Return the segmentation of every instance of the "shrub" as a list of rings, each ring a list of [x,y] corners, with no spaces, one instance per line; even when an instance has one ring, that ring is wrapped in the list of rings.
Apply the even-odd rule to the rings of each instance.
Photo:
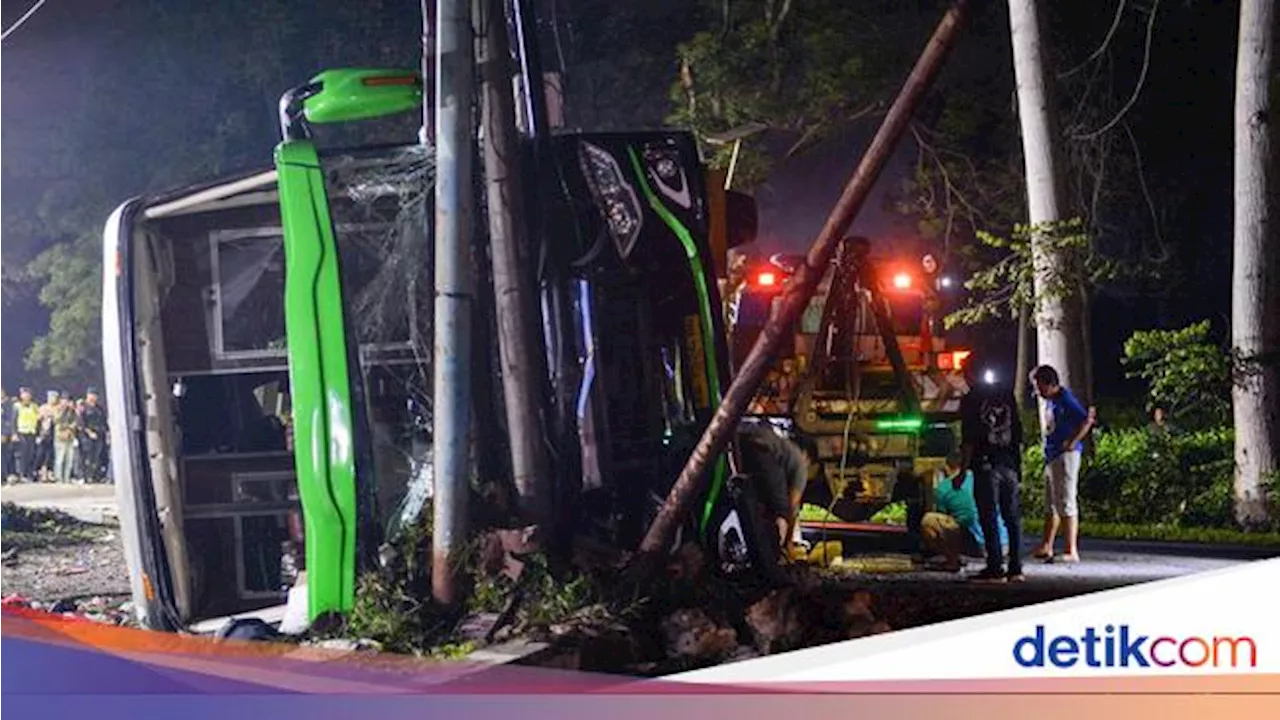
[[[1230,422],[1231,357],[1227,351],[1212,342],[1210,322],[1203,321],[1178,330],[1153,330],[1136,332],[1125,342],[1123,363],[1129,377],[1142,379],[1147,383],[1151,404],[1165,406],[1184,428],[1201,428],[1219,426]]]
[[[1165,435],[1137,428],[1095,432],[1095,451],[1081,471],[1079,492],[1082,520],[1102,522],[1207,527],[1232,527],[1231,494],[1233,475],[1233,434],[1230,428],[1219,427],[1180,434]],[[1036,444],[1024,452],[1024,505],[1033,517],[1042,506],[1044,494],[1043,449]]]

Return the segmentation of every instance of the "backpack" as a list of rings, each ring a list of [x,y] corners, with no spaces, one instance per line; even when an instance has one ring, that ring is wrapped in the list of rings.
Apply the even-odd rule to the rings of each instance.
[[[981,447],[985,453],[998,454],[1006,454],[1014,451],[1014,425],[1017,420],[1017,410],[1004,395],[989,395],[982,398],[979,403],[977,416],[979,421]]]

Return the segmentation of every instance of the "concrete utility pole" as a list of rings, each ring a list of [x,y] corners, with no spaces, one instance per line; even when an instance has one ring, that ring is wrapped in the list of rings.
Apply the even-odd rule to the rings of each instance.
[[[836,248],[868,198],[871,190],[906,129],[914,110],[939,72],[969,12],[970,0],[958,0],[944,17],[923,52],[811,248],[805,260],[784,290],[780,307],[771,315],[748,356],[742,365],[641,544],[641,552],[651,558],[669,546],[673,535],[710,463],[724,451],[747,406],[770,367],[783,338],[790,333],[828,268]]]
[[[539,306],[527,278],[533,263],[524,251],[529,245],[525,229],[514,94],[512,90],[513,67],[502,0],[476,0],[477,32],[484,34],[477,45],[482,81],[481,95],[485,169],[494,289],[498,327],[502,379],[510,444],[512,468],[521,518],[545,531],[551,521],[552,499],[549,462],[540,426],[541,351],[532,344],[537,325],[534,314]]]
[[[434,600],[445,605],[455,604],[454,555],[465,539],[470,468],[471,380],[469,373],[472,357],[471,326],[473,295],[469,250],[472,242],[473,72],[473,40],[469,6],[466,0],[437,0],[435,123],[437,162],[435,217],[434,385],[433,432],[434,477],[432,583]]]

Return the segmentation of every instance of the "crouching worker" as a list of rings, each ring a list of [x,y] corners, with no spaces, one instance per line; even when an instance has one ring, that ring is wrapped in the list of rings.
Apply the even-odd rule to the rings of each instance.
[[[766,423],[748,422],[742,424],[739,430],[739,445],[746,472],[750,474],[757,488],[757,496],[764,506],[763,510],[773,519],[780,548],[784,557],[788,556],[792,543],[798,539],[799,531],[798,519],[803,497],[809,476],[809,462],[805,454],[796,444],[781,436]]]
[[[982,558],[985,553],[985,539],[974,493],[974,477],[971,471],[960,471],[959,457],[954,455],[948,459],[946,475],[937,482],[934,492],[934,511],[928,512],[922,518],[920,531],[922,544],[929,554],[943,556],[943,562],[935,568],[949,572],[959,572],[965,564],[965,557]],[[998,524],[999,540],[1003,548],[1008,546],[1008,533],[1005,525],[1001,519]]]

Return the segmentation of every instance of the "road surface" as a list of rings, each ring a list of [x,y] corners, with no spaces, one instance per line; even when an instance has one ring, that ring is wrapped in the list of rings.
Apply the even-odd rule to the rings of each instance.
[[[1018,605],[1216,569],[1251,560],[1279,556],[1280,549],[1233,548],[1224,546],[1094,540],[1084,538],[1081,542],[1082,562],[1076,565],[1049,565],[1027,558],[1025,583],[995,588],[971,585],[962,574],[920,571],[878,574],[862,573],[849,577],[849,583],[893,594],[947,598],[957,612],[967,605],[959,599],[972,594],[987,609],[990,603]],[[52,508],[69,514],[84,522],[113,525],[116,521],[114,489],[111,485],[26,484],[3,486],[0,499],[33,508]],[[24,553],[22,565],[32,570],[45,563],[82,566],[122,560],[117,532],[103,532],[103,539],[94,544],[43,549],[39,552]],[[831,539],[846,539],[846,555],[853,554],[855,539],[868,553],[885,554],[899,550],[900,540],[881,536],[864,543],[866,535],[829,535]],[[107,592],[106,587],[71,588],[78,575],[69,576],[56,583],[57,591],[72,594]],[[105,569],[111,573],[110,592],[124,592],[124,567]],[[20,580],[20,567],[10,566],[5,569],[6,581]],[[980,560],[970,560],[966,573],[981,569]],[[24,592],[37,592],[30,583],[18,582]],[[1029,553],[1033,538],[1026,539],[1024,556]],[[97,562],[85,562],[86,547]],[[805,533],[814,540],[821,539],[816,533]],[[88,583],[99,579],[85,573]],[[969,614],[984,609],[971,608]]]

